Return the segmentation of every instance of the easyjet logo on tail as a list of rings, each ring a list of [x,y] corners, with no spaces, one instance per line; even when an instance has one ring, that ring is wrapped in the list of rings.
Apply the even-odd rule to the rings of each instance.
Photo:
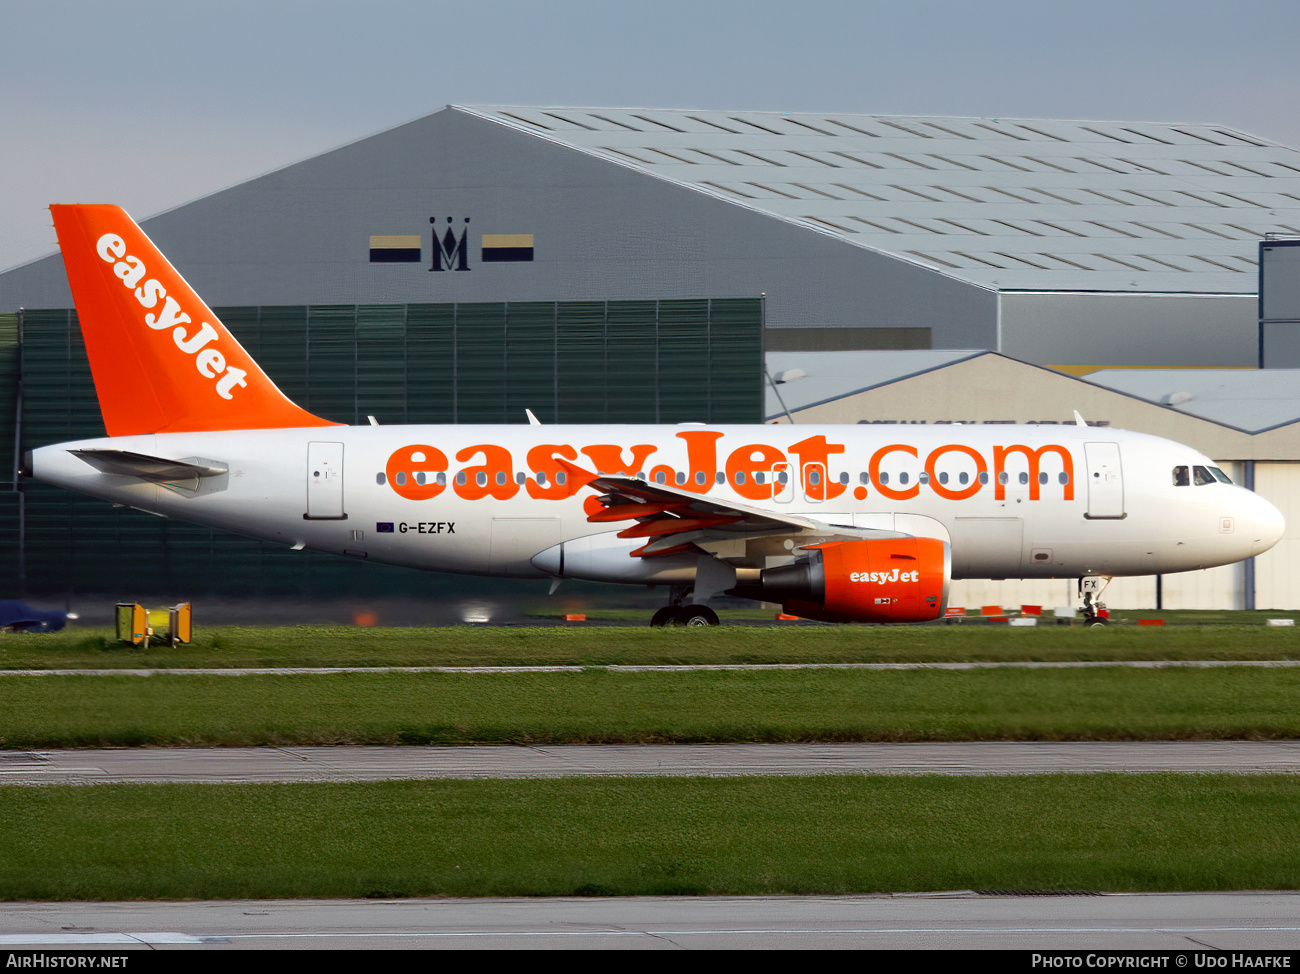
[[[55,204],[50,207],[107,432],[111,437],[166,432],[318,427],[338,425],[307,412],[287,399],[152,242],[120,207],[103,204]]]
[[[96,251],[101,260],[113,265],[113,273],[144,309],[161,308],[143,316],[144,323],[154,331],[170,331],[175,345],[182,353],[192,356],[195,368],[201,376],[214,382],[217,394],[227,400],[233,399],[233,389],[246,386],[247,371],[227,365],[225,354],[211,344],[221,338],[215,328],[205,320],[195,329],[190,317],[156,278],[147,277],[148,271],[143,261],[128,253],[124,239],[113,233],[104,233],[96,242]]]

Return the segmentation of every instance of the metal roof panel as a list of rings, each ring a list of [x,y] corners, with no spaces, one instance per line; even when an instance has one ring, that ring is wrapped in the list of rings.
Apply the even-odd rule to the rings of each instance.
[[[1278,369],[1106,369],[1082,377],[1087,381],[1215,422],[1251,432],[1267,429],[1300,419],[1300,370]]]
[[[959,361],[991,353],[981,350],[911,350],[907,351],[787,351],[766,353],[766,368],[773,382],[765,382],[765,419],[784,417],[786,409],[793,411],[840,398],[907,377],[947,366]],[[788,381],[779,381],[779,376],[792,374]]]
[[[1270,233],[1300,234],[1300,151],[1216,125],[1148,122],[1045,120],[613,108],[489,106],[461,110],[819,232],[986,287],[1002,289],[1255,293],[1257,241]]]

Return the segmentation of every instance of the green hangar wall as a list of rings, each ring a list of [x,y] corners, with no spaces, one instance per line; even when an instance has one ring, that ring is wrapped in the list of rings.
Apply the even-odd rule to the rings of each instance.
[[[213,309],[290,398],[323,417],[345,423],[417,424],[526,422],[525,408],[547,423],[749,423],[762,421],[762,301],[750,299],[234,307]],[[419,573],[287,548],[121,508],[34,482],[17,482],[14,451],[105,434],[76,317],[70,310],[30,310],[0,317],[0,507],[0,593],[39,597],[84,594],[329,598],[344,596],[425,595],[444,582]]]

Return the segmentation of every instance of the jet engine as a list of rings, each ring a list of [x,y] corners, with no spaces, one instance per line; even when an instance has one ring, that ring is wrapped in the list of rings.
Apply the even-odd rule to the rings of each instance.
[[[929,621],[943,616],[946,608],[951,570],[950,545],[938,539],[909,537],[844,541],[811,545],[801,550],[808,555],[789,565],[761,570],[758,599],[782,602],[785,613],[832,622],[899,623]]]

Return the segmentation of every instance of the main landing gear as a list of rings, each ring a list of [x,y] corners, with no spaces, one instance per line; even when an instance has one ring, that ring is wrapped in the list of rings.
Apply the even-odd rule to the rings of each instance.
[[[685,604],[685,600],[692,591],[692,586],[674,586],[671,591],[670,605],[660,608],[653,616],[650,623],[651,627],[674,626],[719,626],[719,619],[715,612],[707,606],[698,604]]]
[[[684,606],[667,606],[660,609],[655,613],[650,622],[650,626],[719,626],[719,620],[715,612],[707,606],[699,605],[686,605]]]
[[[1109,614],[1105,604],[1100,599],[1100,595],[1111,580],[1111,576],[1085,576],[1079,579],[1079,591],[1083,598],[1083,625],[1092,627],[1109,625]]]

